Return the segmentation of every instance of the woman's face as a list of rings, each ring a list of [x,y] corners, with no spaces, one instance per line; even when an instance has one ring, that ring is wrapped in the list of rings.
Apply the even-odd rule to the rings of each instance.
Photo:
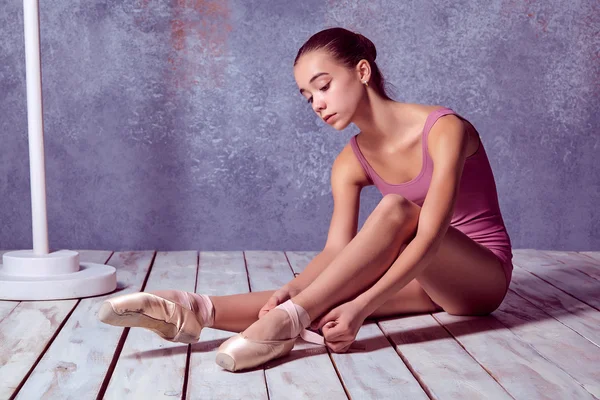
[[[294,76],[301,93],[320,118],[337,130],[343,130],[351,123],[359,102],[364,93],[364,88],[359,79],[358,71],[350,70],[336,62],[328,53],[322,50],[316,50],[302,55],[294,67]]]

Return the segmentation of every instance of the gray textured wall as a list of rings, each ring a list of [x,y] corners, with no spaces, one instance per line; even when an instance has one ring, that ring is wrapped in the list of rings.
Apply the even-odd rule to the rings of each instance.
[[[297,91],[291,67],[298,48],[310,35],[326,27],[341,26],[363,33],[377,44],[379,64],[398,101],[447,105],[471,120],[479,129],[496,177],[503,215],[515,247],[600,250],[599,176],[600,10],[598,0],[564,1],[506,0],[480,1],[199,1],[81,1],[44,0],[40,6],[49,229],[51,248],[89,249],[316,250],[323,246],[332,209],[329,179],[331,162],[357,128],[338,132],[320,122]],[[0,249],[32,248],[22,2],[10,0],[0,8]],[[381,197],[375,189],[367,188],[362,199],[361,224]]]

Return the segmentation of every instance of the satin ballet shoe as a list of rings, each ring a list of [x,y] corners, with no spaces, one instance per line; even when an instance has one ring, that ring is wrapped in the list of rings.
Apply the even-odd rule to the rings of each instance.
[[[232,372],[251,368],[259,366],[269,361],[286,355],[292,350],[297,339],[301,337],[306,341],[317,344],[324,345],[324,341],[323,337],[313,332],[303,329],[310,324],[310,319],[307,313],[302,307],[295,304],[289,300],[276,307],[287,312],[291,321],[290,338],[278,340],[256,340],[248,338],[241,333],[234,336],[222,343],[218,350],[216,357],[216,363],[223,368]]]
[[[140,292],[122,295],[105,300],[101,306],[98,315],[100,321],[113,326],[134,327],[139,327],[151,330],[167,341],[183,343],[193,343],[198,342],[202,328],[211,326],[214,320],[214,308],[208,296],[179,291],[170,291]]]

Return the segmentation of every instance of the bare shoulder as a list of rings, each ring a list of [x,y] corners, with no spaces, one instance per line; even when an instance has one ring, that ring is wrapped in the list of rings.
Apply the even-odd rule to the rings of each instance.
[[[332,185],[337,184],[345,184],[356,185],[362,187],[367,186],[371,184],[367,175],[359,161],[354,153],[350,143],[347,143],[337,156],[333,163],[331,175]]]
[[[424,124],[428,116],[434,111],[438,109],[447,107],[440,105],[430,105],[410,103],[404,104],[404,108],[403,112],[415,116],[415,118]]]
[[[436,141],[439,134],[439,132],[447,132],[452,131],[451,135],[459,135],[464,133],[465,127],[462,119],[452,114],[448,114],[437,119],[431,129],[429,136],[429,142]],[[417,125],[423,127],[425,124],[429,115],[433,112],[439,109],[446,108],[445,106],[437,105],[409,104],[411,103],[405,105],[405,112],[406,112],[414,116]]]
[[[429,132],[428,141],[428,147],[431,157],[434,158],[440,154],[449,153],[463,153],[465,150],[468,154],[472,154],[478,146],[477,137],[471,135],[462,119],[453,114],[449,114],[437,119]]]

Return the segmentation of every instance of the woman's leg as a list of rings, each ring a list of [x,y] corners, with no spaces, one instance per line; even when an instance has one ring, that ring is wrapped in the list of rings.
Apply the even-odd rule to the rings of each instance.
[[[420,210],[417,205],[397,195],[387,195],[381,201],[365,222],[361,230],[324,271],[303,291],[293,298],[293,302],[301,306],[306,310],[313,320],[322,315],[332,308],[355,297],[373,285],[388,269],[397,258],[405,246],[414,236],[416,232]]]
[[[406,314],[434,312],[444,310],[452,314],[486,314],[492,312],[501,302],[506,292],[506,287],[503,269],[496,256],[489,250],[471,239],[453,227],[449,227],[436,256],[422,274],[403,288],[370,316],[374,318]],[[336,258],[294,301],[303,296],[314,299],[323,314],[341,302],[349,300],[374,283],[387,269],[398,255],[403,246],[413,236],[420,207],[397,196],[386,196],[366,221],[362,229],[353,240]],[[215,309],[215,319],[213,328],[237,332],[243,331],[258,320],[258,312],[274,291],[264,291],[228,296],[211,296]],[[317,318],[308,311],[313,320]],[[412,211],[405,210],[412,207]]]
[[[335,306],[355,297],[376,282],[396,259],[406,243],[414,237],[421,207],[397,195],[387,195],[380,203],[367,220],[361,230],[321,274],[303,291],[291,300],[306,310],[313,321]],[[431,300],[448,312],[454,314],[488,314],[499,306],[506,293],[506,280],[501,263],[493,253],[455,228],[450,226],[434,259],[416,279]],[[290,320],[280,311],[262,319],[249,327],[244,333],[250,339],[282,339]]]
[[[301,305],[309,314],[313,320],[336,305],[353,298],[376,282],[385,272],[398,256],[404,243],[408,242],[415,235],[420,209],[417,205],[397,195],[386,195],[365,222],[362,228],[354,238],[313,282],[293,299],[295,304]],[[280,339],[286,335],[289,321],[284,311],[279,310],[278,314],[271,312],[259,321],[249,327],[243,334],[249,338],[259,340]]]
[[[234,332],[242,332],[258,320],[258,312],[271,296],[274,291],[263,291],[223,296],[210,296],[215,309],[213,329],[217,329]],[[429,313],[443,310],[434,303],[416,280],[413,280],[371,315],[370,318],[377,318],[408,314]]]
[[[412,314],[419,314],[443,311],[441,307],[432,301],[428,295],[423,289],[417,280],[413,280],[401,289],[391,298],[382,305],[373,313],[368,318],[373,319]]]
[[[335,306],[351,299],[366,290],[382,276],[398,256],[400,246],[412,239],[421,207],[398,196],[386,196],[366,222],[363,228],[338,256],[306,289],[292,299],[294,303],[299,305],[307,311],[313,321]],[[500,261],[495,254],[450,225],[434,258],[421,274],[415,278],[429,298],[429,306],[437,304],[450,314],[471,315],[489,314],[499,306],[506,294],[507,284],[504,270]],[[403,309],[393,312],[393,298],[385,308],[396,314]],[[407,291],[400,291],[397,296],[403,297]],[[418,296],[418,287],[413,287]],[[394,227],[397,233],[394,238]],[[428,303],[425,298],[424,305]]]
[[[214,306],[214,323],[212,328],[234,332],[238,333],[243,331],[256,321],[258,320],[258,313],[275,291],[260,291],[241,294],[222,296],[209,296]]]
[[[503,300],[508,289],[508,284],[504,269],[500,260],[491,250],[476,242],[454,227],[449,228],[436,255],[432,261],[416,279],[424,290],[434,302],[440,305],[447,313],[455,315],[486,315],[496,310]]]
[[[371,214],[358,234],[310,286],[312,292],[322,291],[318,297],[329,296],[336,304],[353,295],[358,294],[365,286],[373,284],[397,257],[402,246],[415,232],[418,219],[418,210],[400,196],[386,196]],[[213,328],[239,332],[247,328],[257,320],[259,310],[266,302],[272,293],[272,291],[261,292],[229,296],[211,297],[215,308],[215,318]],[[337,285],[327,287],[332,275],[329,271],[331,267],[344,270]],[[334,302],[330,301],[326,304],[319,304],[324,311],[333,306]],[[352,276],[352,283],[347,285],[345,276]],[[408,289],[403,291],[402,297],[406,298],[411,291]],[[245,331],[247,337],[253,337],[252,331]],[[338,291],[338,296],[333,297],[327,294]],[[418,312],[421,307],[420,303],[412,312]],[[430,300],[425,303],[428,310],[431,305]],[[257,337],[262,336],[262,330]]]

